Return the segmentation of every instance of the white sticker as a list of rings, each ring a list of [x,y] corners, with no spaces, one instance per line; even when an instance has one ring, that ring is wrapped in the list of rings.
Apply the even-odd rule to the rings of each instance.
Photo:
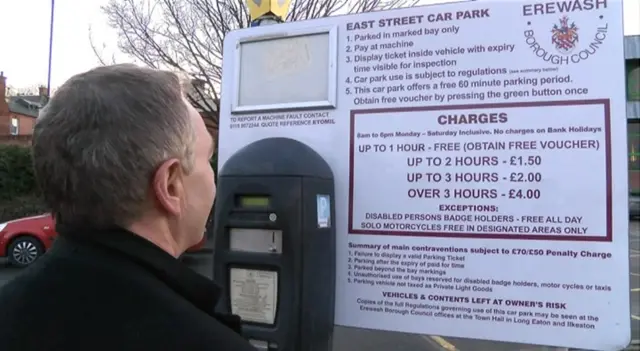
[[[330,228],[331,224],[330,197],[329,195],[317,195],[317,218],[318,228]]]
[[[243,321],[273,325],[274,323],[277,309],[278,287],[278,273],[274,271],[254,270],[235,268],[230,268],[230,297],[232,314],[240,316]]]

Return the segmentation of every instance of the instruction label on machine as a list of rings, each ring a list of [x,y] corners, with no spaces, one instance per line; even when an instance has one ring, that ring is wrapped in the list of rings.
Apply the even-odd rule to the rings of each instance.
[[[332,167],[336,181],[334,225],[337,231],[337,263],[336,324],[393,331],[603,350],[621,349],[630,341],[628,235],[628,186],[621,0],[560,1],[544,3],[516,0],[459,3],[337,17],[260,28],[260,35],[306,32],[316,27],[335,28],[337,53],[336,108],[233,113],[222,103],[220,131],[220,166],[239,148],[262,138],[287,136],[301,141],[315,149]],[[238,40],[257,35],[257,31],[231,32],[225,41],[224,91],[242,91],[234,76],[239,60],[232,58]],[[293,74],[290,69],[278,78],[285,81]],[[318,206],[318,227],[325,222]],[[306,46],[304,35],[295,42]],[[306,86],[288,86],[294,91]]]
[[[235,268],[230,268],[230,297],[232,314],[238,315],[245,321],[270,325],[274,323],[276,314],[277,302],[278,274],[274,271],[255,270]]]

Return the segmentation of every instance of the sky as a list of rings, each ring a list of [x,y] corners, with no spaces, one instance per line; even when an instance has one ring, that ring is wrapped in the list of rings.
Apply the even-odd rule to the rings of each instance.
[[[46,85],[47,81],[51,0],[0,0],[0,15],[2,19],[3,32],[0,49],[0,69],[7,78],[7,84],[17,88],[29,88],[39,85]],[[115,44],[116,34],[109,29],[99,7],[106,4],[108,0],[55,0],[55,9],[52,66],[52,87],[59,86],[72,75],[90,69],[98,64],[89,42],[89,27],[90,25],[99,44],[106,43]]]
[[[0,48],[0,69],[7,78],[7,84],[16,88],[30,88],[40,85],[46,85],[47,80],[50,18],[51,0],[0,0],[0,18],[2,18],[3,32]],[[116,38],[115,32],[107,26],[104,16],[100,10],[100,6],[105,5],[109,0],[55,0],[54,36],[51,87],[57,87],[74,74],[88,70],[98,64],[90,45],[89,34],[90,26],[94,40],[100,48],[105,43],[110,53],[115,50]],[[640,0],[624,0],[624,11],[625,35],[640,35]],[[125,62],[119,55],[118,62]]]

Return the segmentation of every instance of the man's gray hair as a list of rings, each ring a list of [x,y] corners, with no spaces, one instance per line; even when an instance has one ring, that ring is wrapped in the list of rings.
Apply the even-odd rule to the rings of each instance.
[[[58,222],[68,225],[104,228],[115,225],[127,226],[150,206],[147,200],[153,174],[161,163],[171,158],[179,158],[186,173],[190,172],[193,166],[193,146],[195,135],[186,104],[183,99],[187,88],[179,76],[170,72],[138,67],[130,64],[100,67],[74,76],[61,86],[40,113],[33,132],[33,161],[36,178],[41,188],[44,199]]]

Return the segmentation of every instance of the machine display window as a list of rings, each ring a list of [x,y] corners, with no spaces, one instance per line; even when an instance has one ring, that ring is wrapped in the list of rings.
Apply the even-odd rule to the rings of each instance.
[[[269,208],[271,205],[270,197],[266,196],[238,196],[236,199],[236,203],[238,207],[243,208],[254,209],[265,208]]]

